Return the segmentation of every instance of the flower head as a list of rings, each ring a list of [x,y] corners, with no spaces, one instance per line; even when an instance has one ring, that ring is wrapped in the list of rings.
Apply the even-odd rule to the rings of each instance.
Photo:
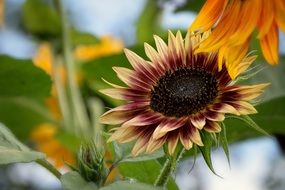
[[[220,123],[224,120],[226,114],[243,115],[257,113],[256,109],[248,102],[260,95],[267,84],[263,84],[250,86],[244,86],[234,85],[226,67],[223,64],[221,70],[218,69],[218,52],[204,53],[194,54],[194,48],[197,47],[200,41],[208,37],[209,33],[199,34],[187,34],[184,41],[179,31],[175,36],[169,31],[168,46],[159,36],[154,36],[157,51],[149,45],[145,44],[146,55],[149,57],[150,61],[145,60],[129,50],[125,50],[126,55],[134,70],[118,67],[113,68],[117,75],[128,87],[124,87],[109,83],[113,88],[101,90],[101,92],[114,98],[126,100],[128,104],[111,109],[101,116],[101,122],[108,124],[121,125],[120,127],[114,128],[114,132],[109,140],[111,141],[115,140],[121,143],[137,140],[132,152],[135,156],[144,151],[148,153],[152,152],[159,148],[167,142],[169,154],[173,154],[179,140],[186,149],[190,149],[194,145],[203,146],[200,134],[201,130],[211,133],[217,133],[221,131]],[[243,58],[241,63],[235,68],[239,74],[247,69],[256,57],[251,56]]]
[[[278,64],[278,27],[285,31],[285,0],[211,0],[207,0],[197,17],[189,29],[191,31],[197,30],[206,31],[213,28],[213,32],[200,46],[197,52],[201,52],[205,51],[208,52],[215,51],[219,49],[220,65],[222,64],[222,57],[226,57],[228,64],[236,64],[241,61],[241,60],[247,52],[250,42],[250,40],[255,29],[258,29],[258,33],[257,38],[259,39],[263,54],[268,63],[273,64]],[[232,74],[234,78],[237,74]]]

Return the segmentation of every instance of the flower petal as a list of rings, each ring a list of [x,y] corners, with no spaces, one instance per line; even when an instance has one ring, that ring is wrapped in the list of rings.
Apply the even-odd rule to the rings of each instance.
[[[168,133],[169,132],[175,130],[179,128],[185,124],[186,120],[185,118],[181,119],[177,119],[177,118],[172,119],[170,118],[171,119],[166,119],[161,122],[156,128],[153,134],[153,138],[156,139],[158,139],[162,137]]]
[[[221,129],[220,125],[216,122],[208,121],[204,128],[207,132],[212,133],[218,133],[222,130]]]
[[[197,115],[193,116],[190,118],[190,119],[193,125],[197,128],[201,130],[204,126],[206,124],[206,120],[204,115],[200,114]]]

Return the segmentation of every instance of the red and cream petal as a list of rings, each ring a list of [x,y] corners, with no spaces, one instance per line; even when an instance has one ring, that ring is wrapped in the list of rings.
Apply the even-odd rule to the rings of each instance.
[[[254,106],[247,102],[243,101],[237,101],[235,102],[227,102],[231,105],[237,109],[237,111],[241,114],[239,115],[244,115],[253,114],[257,113],[257,111],[254,107]]]
[[[98,90],[102,93],[115,99],[123,100],[136,101],[140,100],[141,101],[148,101],[149,99],[148,94],[149,93],[145,92],[144,93],[138,90],[127,88],[108,88],[110,89],[106,89]]]
[[[107,142],[118,141],[118,142],[123,143],[129,142],[135,140],[138,136],[139,135],[136,131],[134,127],[135,126],[126,126],[128,127],[123,127],[113,128],[114,132],[108,140]]]
[[[165,143],[167,139],[165,135],[164,137],[163,137],[159,139],[150,138],[150,140],[146,149],[146,153],[151,153],[160,148]]]
[[[202,114],[197,114],[193,116],[192,115],[190,119],[192,124],[197,128],[201,130],[204,126],[206,123],[206,119],[204,115]]]
[[[198,129],[194,127],[189,123],[188,127],[187,125],[189,132],[189,137],[192,142],[200,146],[204,146],[204,145],[201,138],[200,133]]]
[[[218,122],[208,121],[204,128],[204,130],[205,130],[210,133],[217,133],[221,132],[222,128],[221,130],[221,127]]]
[[[188,127],[189,126],[183,126],[179,131],[179,133],[180,141],[185,148],[187,150],[191,149],[193,147],[193,143],[190,139],[190,133]]]
[[[240,114],[235,107],[232,106],[226,103],[220,102],[222,103],[217,103],[213,105],[210,109],[212,111],[223,113],[227,113],[236,115],[240,115]]]
[[[145,151],[146,151],[147,146],[150,141],[153,130],[153,126],[148,126],[140,130],[141,132],[139,134],[137,138],[137,142],[135,144],[132,150],[132,155],[135,156],[136,156],[141,153]],[[152,129],[149,129],[150,128]]]
[[[157,79],[157,76],[153,72],[152,65],[147,62],[147,61],[143,59],[135,53],[127,49],[125,49],[125,54],[127,58],[137,73],[136,74],[141,77],[145,79],[143,80],[147,80],[148,83],[155,84]]]
[[[175,131],[173,132],[169,135],[167,139],[168,143],[168,152],[170,155],[174,155],[173,154],[175,151],[179,138],[179,136],[178,131]]]
[[[203,114],[206,118],[207,119],[213,121],[223,121],[225,118],[224,113],[214,111],[208,110],[206,110]]]
[[[120,106],[112,109],[106,112],[100,117],[100,121],[101,123],[114,125],[123,123],[129,120],[135,116],[137,114],[139,114],[139,111],[142,111],[142,113],[145,108],[146,110],[149,103],[147,102],[135,102],[133,103],[132,103]]]
[[[163,118],[163,116],[159,113],[154,112],[150,110],[148,110],[144,112],[125,122],[122,126],[145,126],[154,124],[159,123],[160,123]]]
[[[157,126],[153,134],[153,138],[156,139],[158,139],[164,136],[169,132],[175,130],[179,128],[185,124],[187,120],[186,118],[179,118],[181,119],[175,118],[166,118]]]
[[[113,69],[116,73],[119,79],[125,83],[125,84],[134,89],[140,90],[146,92],[148,92],[152,86],[151,83],[148,83],[138,77],[137,76],[135,71],[126,68],[120,67],[113,67]]]

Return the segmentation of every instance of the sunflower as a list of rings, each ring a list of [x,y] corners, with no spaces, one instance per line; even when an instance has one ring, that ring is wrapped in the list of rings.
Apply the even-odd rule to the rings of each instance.
[[[248,86],[244,86],[236,85],[229,75],[227,69],[223,63],[221,70],[218,69],[218,52],[204,53],[194,54],[194,48],[199,46],[200,41],[208,37],[209,32],[202,34],[187,34],[184,41],[180,31],[175,36],[169,31],[168,42],[168,46],[159,36],[154,36],[157,50],[145,43],[145,51],[150,61],[145,60],[129,50],[125,49],[125,53],[134,70],[118,67],[113,68],[117,75],[128,87],[119,86],[108,82],[113,88],[101,90],[104,94],[117,99],[126,100],[127,104],[112,109],[108,111],[101,116],[101,122],[107,124],[122,125],[113,129],[114,131],[109,140],[124,143],[136,140],[132,153],[135,156],[143,152],[150,153],[160,148],[163,144],[167,143],[169,155],[173,154],[179,140],[184,147],[188,150],[195,144],[199,146],[203,146],[200,133],[203,131],[210,133],[219,133],[221,130],[220,124],[225,118],[225,114],[244,115],[257,113],[256,109],[248,102],[260,95],[267,84],[263,84]],[[243,67],[236,68],[238,73],[243,72],[254,60],[256,56],[245,56],[239,66],[243,64]]]
[[[203,32],[213,28],[211,36],[202,43],[197,51],[198,52],[206,51],[207,52],[215,51],[219,49],[220,65],[222,64],[222,57],[230,57],[225,60],[232,59],[227,64],[235,64],[233,60],[238,60],[238,63],[246,53],[253,35],[252,34],[256,28],[258,31],[257,38],[259,39],[263,54],[268,63],[273,64],[277,64],[279,59],[278,54],[278,46],[279,40],[278,27],[285,31],[285,0],[207,0],[195,20],[190,27],[189,31],[199,30]]]

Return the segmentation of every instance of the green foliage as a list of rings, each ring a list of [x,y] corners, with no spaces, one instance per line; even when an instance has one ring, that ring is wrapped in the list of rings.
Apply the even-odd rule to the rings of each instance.
[[[148,184],[146,184],[135,182],[122,181],[118,181],[102,188],[99,189],[102,190],[162,190],[162,188],[152,186]]]
[[[186,3],[176,9],[176,12],[185,11],[190,11],[199,12],[203,5],[204,5],[205,1],[206,0],[186,0]]]
[[[0,146],[0,164],[6,164],[24,162],[31,162],[39,159],[43,159],[44,158],[44,154],[39,152],[33,151],[25,151],[12,148]]]
[[[46,38],[57,37],[60,35],[61,29],[61,25],[60,18],[54,7],[52,7],[47,4],[42,0],[26,0],[25,4],[23,6],[23,25],[26,30],[30,33],[40,38]]]
[[[210,133],[204,131],[201,133],[201,137],[204,144],[204,146],[198,146],[206,163],[211,171],[216,175],[217,175],[213,167],[211,155],[212,148],[214,143],[213,143],[214,141]]]
[[[50,78],[44,71],[37,67],[33,65],[32,60],[21,60],[2,55],[0,58],[0,97],[9,97],[24,96],[37,98],[41,98],[49,96],[51,87],[51,82]]]
[[[103,185],[107,177],[109,172],[105,165],[103,153],[100,152],[92,140],[90,142],[82,144],[79,150],[78,155],[78,161],[79,171],[82,176],[88,181],[92,181],[93,182],[100,187]]]
[[[32,128],[36,125],[45,121],[54,122],[43,103],[43,99],[50,95],[51,83],[51,79],[45,72],[34,65],[31,60],[21,60],[2,55],[0,58],[0,121],[10,128],[17,137],[21,139],[24,139],[28,137]]]
[[[29,148],[28,148],[19,141],[16,138],[4,125],[0,124],[0,164],[7,164],[21,162],[29,162],[44,158],[46,156],[45,155],[39,152],[34,151],[30,151]]]
[[[136,26],[137,26],[137,39],[138,43],[142,44],[142,43],[151,41],[154,34],[157,34],[161,32],[161,23],[160,25],[161,19],[161,15],[162,11],[160,7],[159,8],[158,3],[157,1],[149,0],[146,3],[145,7],[142,12],[139,18],[138,18]]]
[[[222,130],[220,134],[219,135],[219,142],[221,145],[224,151],[224,152],[226,155],[229,165],[230,165],[230,154],[228,144],[226,129],[226,127],[223,122],[221,124]]]
[[[80,32],[75,29],[72,29],[71,32],[71,37],[73,46],[82,45],[95,44],[99,42],[99,39],[95,36],[92,34],[84,32]]]
[[[135,162],[124,163],[120,165],[119,166],[119,170],[121,174],[125,177],[137,179],[138,181],[150,184],[154,184],[155,181],[162,167],[158,161],[156,160],[147,160],[149,161]],[[168,183],[167,185],[167,189],[170,190],[178,190],[178,188],[173,179],[171,178]]]
[[[62,174],[61,180],[60,178],[64,190],[94,190],[98,189],[96,185],[92,182],[88,182],[83,179],[77,172],[73,171],[71,172],[69,172],[63,175]]]

